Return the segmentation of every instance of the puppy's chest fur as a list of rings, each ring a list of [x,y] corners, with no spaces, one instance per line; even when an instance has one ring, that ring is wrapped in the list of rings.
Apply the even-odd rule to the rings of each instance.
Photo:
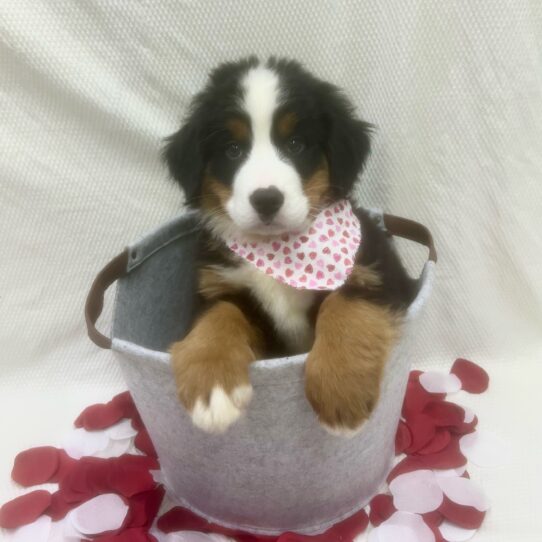
[[[243,307],[245,314],[256,322],[259,328],[264,330],[268,354],[286,353],[291,354],[309,351],[314,338],[314,326],[316,311],[322,299],[322,294],[307,290],[299,290],[281,283],[236,256],[221,242],[204,233],[200,244],[199,279],[199,294],[208,302],[219,299],[228,299]]]

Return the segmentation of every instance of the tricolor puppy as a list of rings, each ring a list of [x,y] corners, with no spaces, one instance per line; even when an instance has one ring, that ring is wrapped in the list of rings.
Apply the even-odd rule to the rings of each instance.
[[[359,429],[377,402],[384,365],[398,332],[401,316],[413,297],[413,285],[391,247],[386,233],[363,211],[357,211],[363,238],[359,248],[350,242],[344,247],[319,231],[328,219],[337,229],[329,234],[339,237],[346,218],[338,215],[349,208],[348,197],[368,155],[370,146],[369,125],[355,117],[353,107],[338,88],[309,74],[298,62],[272,58],[264,63],[252,58],[221,65],[212,72],[206,87],[194,99],[183,127],[169,138],[164,153],[170,172],[184,190],[188,204],[202,211],[202,231],[198,257],[199,291],[205,308],[186,337],[170,347],[179,396],[197,426],[211,432],[222,432],[239,418],[251,399],[249,364],[264,357],[309,352],[306,362],[306,395],[321,423],[331,431],[349,434]],[[348,262],[347,252],[352,255],[352,265],[338,273],[330,263],[324,264],[324,252]],[[298,242],[289,238],[301,235],[313,248],[294,254]],[[289,274],[298,271],[295,285],[276,273],[289,264]],[[328,246],[320,245],[317,240],[327,238]],[[331,285],[329,291],[321,287],[327,280]]]

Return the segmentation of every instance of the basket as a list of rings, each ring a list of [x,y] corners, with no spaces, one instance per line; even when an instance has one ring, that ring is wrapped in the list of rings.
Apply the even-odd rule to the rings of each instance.
[[[383,226],[392,234],[426,245],[431,250],[418,282],[418,294],[408,309],[403,333],[386,366],[379,402],[360,433],[351,439],[329,435],[319,424],[304,394],[303,376],[305,355],[256,361],[249,370],[254,394],[245,415],[221,435],[208,434],[195,427],[177,398],[167,347],[186,334],[196,313],[196,277],[193,262],[199,230],[197,212],[188,212],[131,244],[99,273],[92,286],[86,303],[86,318],[90,338],[99,346],[114,350],[127,384],[157,451],[169,497],[174,502],[215,523],[253,533],[275,535],[288,531],[310,534],[320,533],[364,507],[376,492],[388,473],[394,456],[394,439],[410,367],[409,345],[416,339],[416,323],[430,291],[436,258],[430,232],[418,223],[389,215],[381,215]],[[111,339],[98,332],[94,325],[102,310],[105,289],[118,279]]]

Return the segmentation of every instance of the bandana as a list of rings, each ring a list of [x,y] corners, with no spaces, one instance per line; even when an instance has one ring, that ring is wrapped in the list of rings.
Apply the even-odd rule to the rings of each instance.
[[[361,243],[360,221],[353,212],[350,202],[342,199],[322,210],[307,230],[299,233],[287,233],[257,241],[249,240],[238,237],[229,239],[225,242],[233,252],[261,271],[281,282],[298,289],[319,290],[335,290],[344,283],[352,271],[356,255]]]

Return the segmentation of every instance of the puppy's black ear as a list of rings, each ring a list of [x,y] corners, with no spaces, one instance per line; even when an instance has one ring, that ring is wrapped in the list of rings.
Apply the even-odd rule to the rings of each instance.
[[[199,140],[199,130],[194,122],[189,121],[179,130],[166,139],[166,145],[163,152],[163,157],[169,169],[171,175],[179,184],[183,188],[185,193],[186,203],[190,205],[195,205],[199,199],[200,190],[203,176],[204,163]]]
[[[324,101],[324,108],[327,127],[327,138],[326,151],[329,168],[331,185],[335,196],[340,198],[347,197],[350,193],[354,184],[362,170],[370,151],[370,136],[372,125],[357,119],[354,114],[353,107],[336,87],[327,87],[327,91]]]

